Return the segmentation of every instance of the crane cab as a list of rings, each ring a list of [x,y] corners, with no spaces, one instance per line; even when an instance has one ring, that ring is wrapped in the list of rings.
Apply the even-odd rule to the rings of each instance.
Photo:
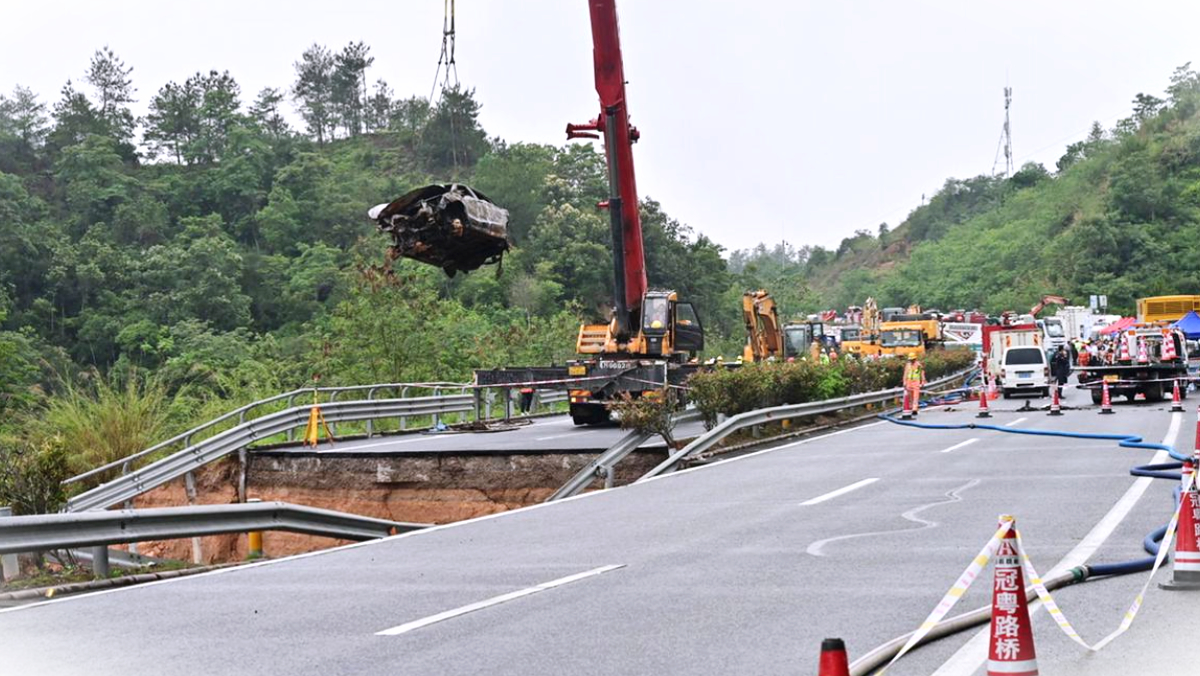
[[[577,343],[577,353],[582,354],[632,355],[685,361],[696,354],[704,348],[704,335],[702,325],[692,303],[679,301],[676,292],[663,290],[649,290],[643,298],[640,322],[637,333],[624,342],[618,338],[616,318],[608,324],[586,324],[581,327]]]

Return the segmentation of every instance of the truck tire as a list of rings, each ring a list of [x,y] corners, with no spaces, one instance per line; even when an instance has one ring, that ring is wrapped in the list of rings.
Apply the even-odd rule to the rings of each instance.
[[[607,407],[602,404],[577,404],[570,407],[570,412],[573,422],[576,426],[606,424],[610,419],[610,412]]]
[[[1160,402],[1164,399],[1163,384],[1159,382],[1151,383],[1146,385],[1144,390],[1145,396],[1147,402]]]
[[[1012,394],[1009,390],[1003,390],[1002,394],[1004,399],[1006,399],[1006,400],[1011,398]]]
[[[1103,399],[1103,392],[1099,389],[1090,389],[1092,403],[1095,405],[1101,404]]]

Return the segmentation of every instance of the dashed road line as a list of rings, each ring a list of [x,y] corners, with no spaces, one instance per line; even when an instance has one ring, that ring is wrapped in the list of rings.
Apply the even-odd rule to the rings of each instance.
[[[947,448],[940,451],[942,453],[949,453],[953,451],[957,450],[979,441],[979,438],[971,438]]]
[[[801,506],[808,506],[818,504],[840,496],[871,484],[879,480],[879,478],[868,478],[855,483],[800,503]]]

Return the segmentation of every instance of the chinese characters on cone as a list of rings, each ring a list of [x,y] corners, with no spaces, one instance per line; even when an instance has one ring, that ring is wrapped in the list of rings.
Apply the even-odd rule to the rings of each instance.
[[[989,642],[988,676],[1038,676],[1038,671],[1024,583],[1020,554],[1014,526],[1003,534],[994,561],[993,598]],[[1001,516],[1001,523],[1014,521],[1012,516]]]

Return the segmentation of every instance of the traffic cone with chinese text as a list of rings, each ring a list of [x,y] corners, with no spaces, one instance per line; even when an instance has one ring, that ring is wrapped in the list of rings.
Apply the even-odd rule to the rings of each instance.
[[[1139,364],[1147,364],[1149,361],[1147,345],[1145,340],[1139,337],[1137,340],[1138,350],[1137,360]]]
[[[1100,414],[1112,414],[1113,412],[1110,394],[1107,381],[1102,381],[1102,394]]]
[[[1170,411],[1173,412],[1183,412],[1180,388],[1178,378],[1173,381],[1172,403]]]
[[[1053,416],[1062,416],[1061,405],[1059,392],[1060,387],[1056,384],[1051,387],[1052,395],[1051,402],[1048,415]]]
[[[1129,341],[1128,336],[1122,336],[1120,339],[1120,349],[1118,357],[1118,361],[1123,362],[1130,362],[1131,360]]]
[[[1200,590],[1200,536],[1200,495],[1197,491],[1194,481],[1195,461],[1184,462],[1183,478],[1185,490],[1181,492],[1175,545],[1175,555],[1172,578],[1170,582],[1158,584],[1160,588],[1168,590]]]
[[[977,414],[977,418],[989,418],[991,417],[988,405],[988,400],[990,385],[990,377],[985,383],[979,399],[980,403],[979,410]]]
[[[822,641],[818,676],[849,676],[849,665],[844,643],[842,639],[834,638],[827,638]]]
[[[1020,552],[1018,544],[1014,517],[1005,515],[1000,517],[1001,522],[1012,522],[1012,526],[1002,537],[994,558],[993,598],[989,639],[988,676],[1038,676],[1038,670],[1024,582]]]

